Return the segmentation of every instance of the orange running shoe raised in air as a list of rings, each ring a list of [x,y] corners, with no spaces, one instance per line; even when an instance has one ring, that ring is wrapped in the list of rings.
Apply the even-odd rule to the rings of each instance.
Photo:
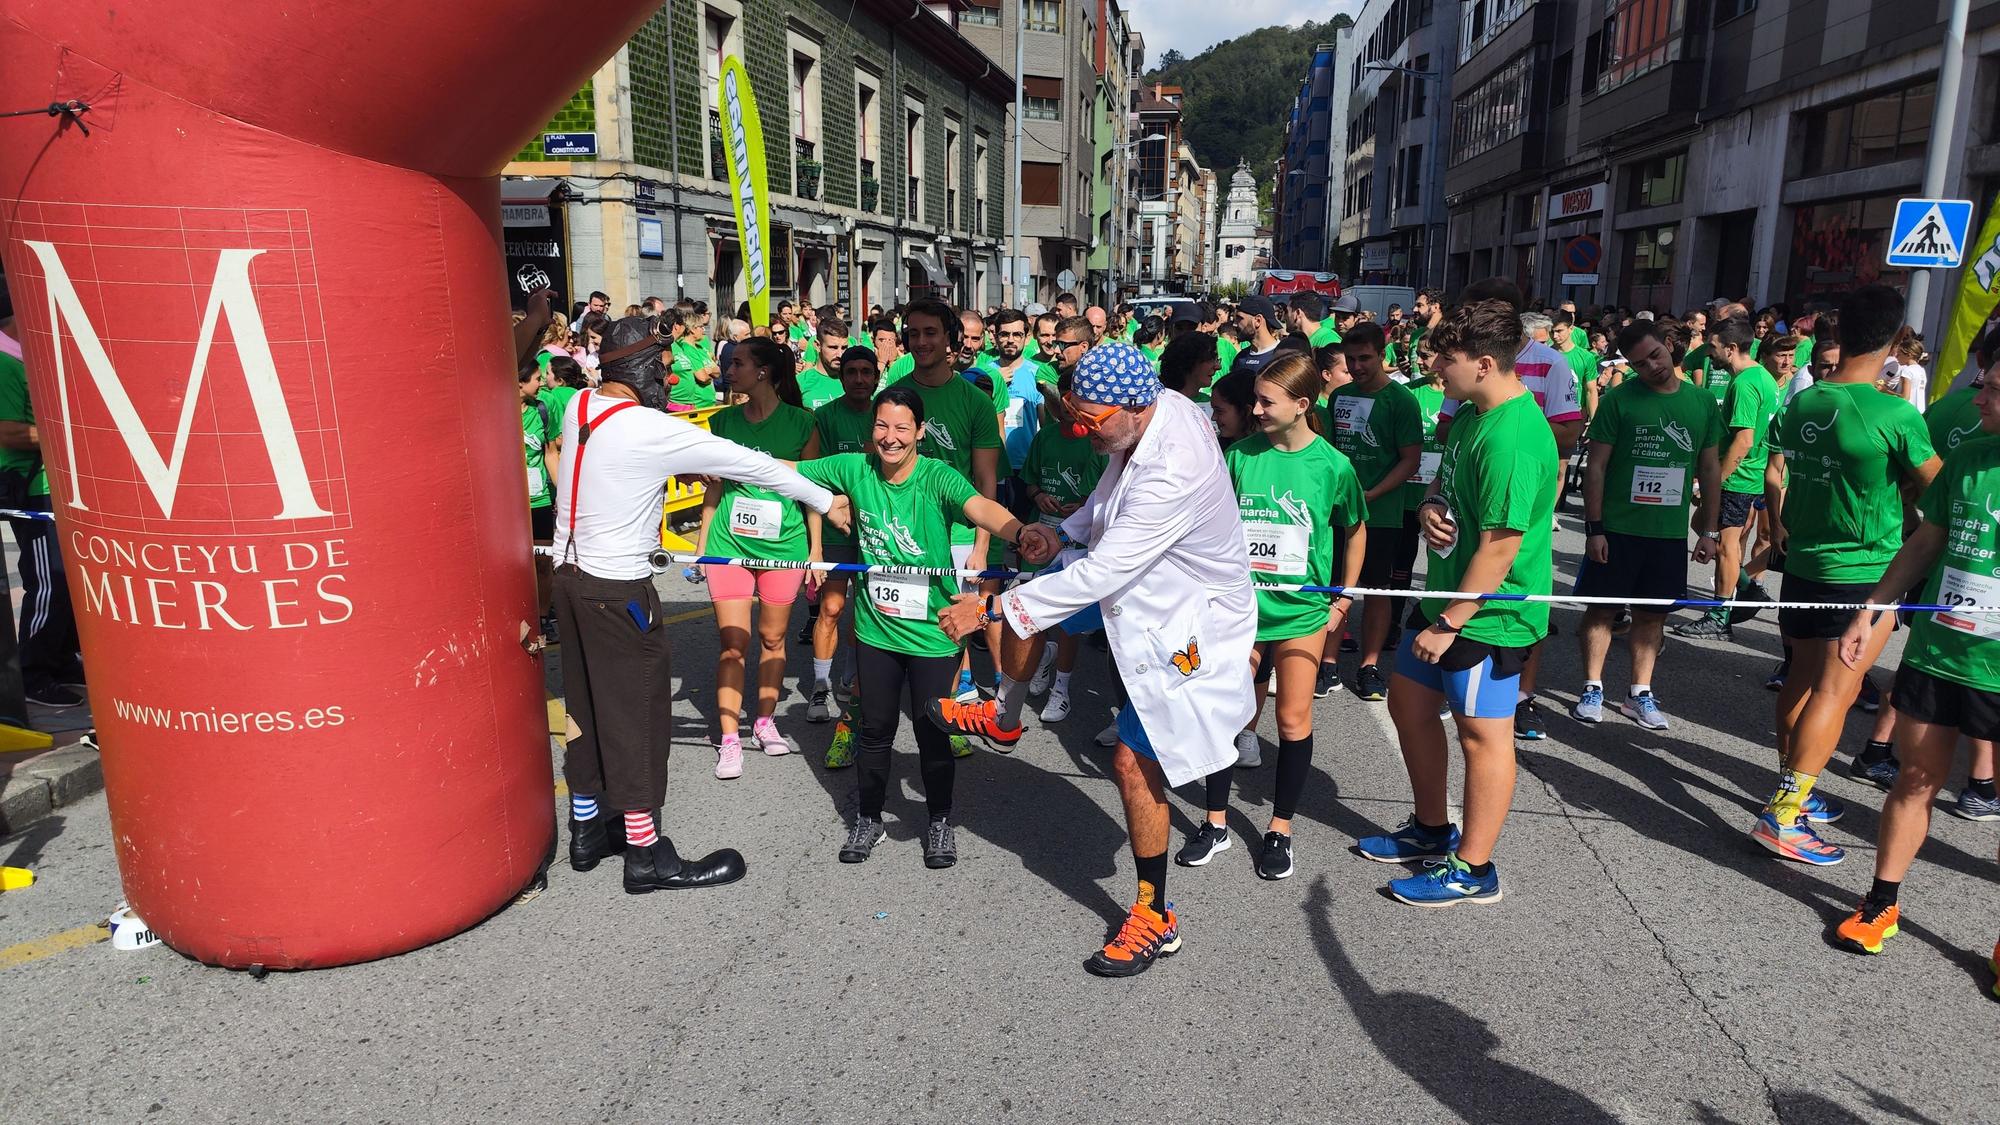
[[[1886,940],[1899,934],[1899,905],[1891,904],[1876,911],[1871,916],[1869,903],[1865,901],[1860,908],[1837,925],[1836,940],[1844,947],[1856,952],[1871,955],[1880,953]]]
[[[981,737],[996,749],[1004,751],[1011,749],[1021,738],[1024,729],[1019,725],[1009,728],[1001,726],[998,720],[998,701],[985,699],[975,703],[962,703],[952,698],[932,699],[926,706],[926,713],[932,723],[951,734]]]
[[[1137,903],[1131,909],[1115,937],[1085,962],[1085,969],[1095,975],[1107,977],[1130,977],[1146,971],[1157,958],[1169,956],[1178,951],[1182,943],[1177,916],[1169,903],[1163,916],[1144,903]]]

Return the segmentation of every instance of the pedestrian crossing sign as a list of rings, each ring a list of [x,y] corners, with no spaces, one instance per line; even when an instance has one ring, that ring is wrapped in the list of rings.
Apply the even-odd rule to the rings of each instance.
[[[1961,264],[1974,204],[1964,200],[1904,198],[1898,201],[1887,249],[1886,262],[1890,267],[1955,269]]]

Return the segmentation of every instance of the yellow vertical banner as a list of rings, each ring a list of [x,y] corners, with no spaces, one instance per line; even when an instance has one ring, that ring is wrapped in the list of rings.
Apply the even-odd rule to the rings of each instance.
[[[753,326],[769,323],[768,256],[769,204],[764,146],[761,125],[749,77],[739,57],[732,55],[723,59],[718,86],[718,99],[732,200],[747,280],[746,296]]]
[[[1958,291],[1953,301],[1942,345],[1935,352],[1930,387],[1930,400],[1935,401],[1951,389],[1952,382],[1964,363],[1968,351],[2000,302],[2000,195],[1996,195],[1977,239],[1968,246]]]

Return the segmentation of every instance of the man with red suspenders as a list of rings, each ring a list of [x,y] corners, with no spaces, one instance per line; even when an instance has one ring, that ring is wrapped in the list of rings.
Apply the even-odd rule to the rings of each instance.
[[[604,336],[600,388],[575,395],[562,420],[565,458],[557,483],[554,603],[562,637],[561,664],[568,717],[564,772],[571,796],[570,863],[582,872],[622,850],[627,893],[719,886],[742,878],[746,865],[737,850],[725,848],[699,860],[683,860],[657,826],[665,794],[671,725],[670,652],[649,556],[659,547],[665,487],[673,476],[706,476],[761,485],[823,513],[844,531],[849,525],[847,501],[808,481],[783,463],[639,403],[640,388],[656,376],[667,344],[650,318],[630,317],[613,323]],[[622,824],[607,824],[613,814],[622,814]]]

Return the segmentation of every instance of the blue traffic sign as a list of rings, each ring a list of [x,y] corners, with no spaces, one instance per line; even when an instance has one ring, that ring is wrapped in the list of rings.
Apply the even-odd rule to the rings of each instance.
[[[544,156],[571,156],[594,157],[598,154],[597,135],[593,132],[581,133],[544,133],[543,138]]]
[[[1892,267],[1915,268],[1956,268],[1961,264],[1974,204],[1965,200],[1904,198],[1899,199],[1887,246],[1886,263]]]

